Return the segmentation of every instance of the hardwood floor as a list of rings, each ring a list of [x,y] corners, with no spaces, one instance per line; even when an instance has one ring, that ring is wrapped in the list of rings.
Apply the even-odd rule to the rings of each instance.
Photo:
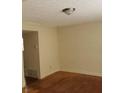
[[[81,74],[76,73],[64,72],[60,71],[58,72],[57,72],[41,80],[36,81],[36,82],[29,85],[24,89],[27,91],[23,93],[102,93],[102,78],[100,77],[93,76]]]

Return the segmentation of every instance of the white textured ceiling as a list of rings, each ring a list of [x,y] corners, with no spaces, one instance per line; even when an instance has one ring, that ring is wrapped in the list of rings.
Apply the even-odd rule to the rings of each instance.
[[[75,24],[79,24],[85,22],[97,20],[101,20],[102,16],[102,0],[23,0],[22,7],[23,13],[22,11],[23,21],[26,21],[40,23],[45,25],[58,26],[62,26]],[[76,10],[73,14],[69,15],[66,15],[60,11],[64,8],[67,8],[70,7],[76,8]]]

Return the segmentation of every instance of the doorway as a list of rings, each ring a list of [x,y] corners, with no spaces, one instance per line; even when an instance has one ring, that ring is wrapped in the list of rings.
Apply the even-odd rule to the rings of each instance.
[[[25,76],[26,85],[28,85],[36,81],[40,78],[40,67],[39,52],[39,47],[38,36],[38,32],[36,31],[23,31],[22,36],[23,34],[24,49],[23,54],[24,68],[24,78]]]

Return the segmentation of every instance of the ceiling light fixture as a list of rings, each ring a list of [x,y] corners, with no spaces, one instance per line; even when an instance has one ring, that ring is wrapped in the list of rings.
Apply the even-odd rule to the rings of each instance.
[[[68,15],[72,14],[76,9],[74,8],[66,8],[61,11]]]

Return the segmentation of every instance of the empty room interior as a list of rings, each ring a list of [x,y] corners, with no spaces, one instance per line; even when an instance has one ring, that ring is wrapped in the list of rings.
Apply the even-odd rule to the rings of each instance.
[[[23,53],[22,82],[22,92],[25,93],[102,93],[102,1],[100,0],[22,0],[22,28],[23,48],[22,55]]]

